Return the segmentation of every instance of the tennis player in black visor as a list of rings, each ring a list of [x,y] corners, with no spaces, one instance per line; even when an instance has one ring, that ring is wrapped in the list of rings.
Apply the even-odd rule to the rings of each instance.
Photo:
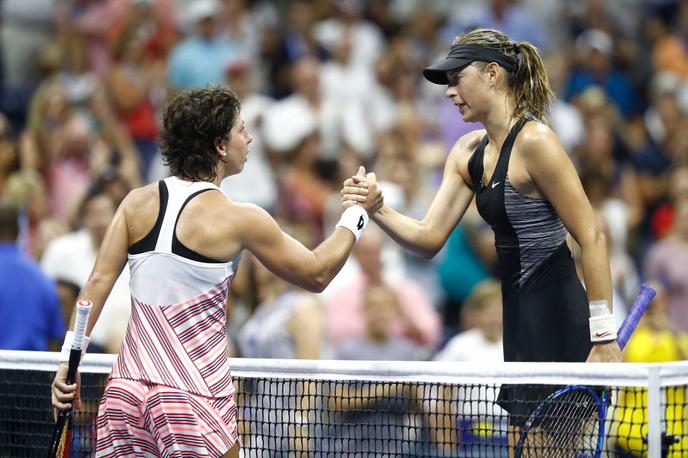
[[[514,42],[498,30],[476,29],[456,38],[446,59],[425,69],[422,74],[428,81],[448,86],[445,93],[467,122],[480,122],[484,128],[467,134],[460,138],[449,153],[441,185],[425,217],[417,220],[404,216],[385,204],[371,216],[392,238],[406,248],[426,257],[433,257],[442,247],[474,197],[480,214],[492,227],[495,234],[502,288],[504,323],[504,353],[506,361],[611,362],[622,360],[612,318],[612,293],[610,269],[605,239],[573,165],[557,137],[546,123],[547,112],[553,96],[537,49],[529,42]],[[530,389],[503,385],[497,402],[509,412],[512,442],[529,413],[552,389]],[[346,180],[342,198],[346,205],[372,206],[381,193],[373,173],[365,179],[357,175]],[[580,246],[586,290],[578,279],[567,238],[569,232]]]

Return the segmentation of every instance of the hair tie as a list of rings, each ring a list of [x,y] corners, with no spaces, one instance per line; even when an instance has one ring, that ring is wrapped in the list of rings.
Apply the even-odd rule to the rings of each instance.
[[[512,47],[514,54],[515,52],[515,57],[514,59],[516,64],[516,68],[514,72],[514,73],[518,73],[522,65],[523,61],[523,56],[518,42],[512,42]]]

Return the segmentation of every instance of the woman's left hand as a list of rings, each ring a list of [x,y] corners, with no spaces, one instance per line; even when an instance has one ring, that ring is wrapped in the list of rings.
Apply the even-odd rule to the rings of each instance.
[[[622,362],[623,358],[619,346],[615,340],[610,342],[594,344],[588,357],[586,362]]]

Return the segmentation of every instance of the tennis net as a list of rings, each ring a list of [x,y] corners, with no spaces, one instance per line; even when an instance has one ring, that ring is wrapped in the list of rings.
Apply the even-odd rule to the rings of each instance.
[[[521,424],[546,395],[565,385],[584,385],[599,393],[606,393],[608,407],[605,419],[601,456],[648,457],[655,458],[688,456],[688,413],[685,396],[688,383],[688,362],[660,364],[601,364],[519,363],[485,364],[418,362],[376,362],[232,359],[230,363],[237,392],[238,420],[243,457],[313,457],[443,457],[508,457],[510,416],[503,407],[510,409],[512,422]],[[25,457],[46,455],[52,429],[50,390],[58,355],[53,353],[0,351],[0,456]],[[75,416],[71,456],[92,457],[95,446],[95,420],[99,401],[114,359],[113,355],[87,354],[81,368],[82,386],[82,410]],[[593,452],[574,451],[550,442],[521,456],[596,456]],[[557,416],[555,409],[537,419],[541,428]],[[577,433],[573,422],[566,427],[569,435]]]

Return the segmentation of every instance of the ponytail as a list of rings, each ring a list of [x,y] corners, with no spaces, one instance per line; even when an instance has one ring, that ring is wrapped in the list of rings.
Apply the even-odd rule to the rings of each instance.
[[[513,92],[515,100],[515,109],[514,118],[531,117],[543,121],[548,117],[550,104],[555,95],[549,84],[542,60],[536,48],[528,42],[513,42],[513,47],[518,66],[516,72],[509,74],[509,85]]]

